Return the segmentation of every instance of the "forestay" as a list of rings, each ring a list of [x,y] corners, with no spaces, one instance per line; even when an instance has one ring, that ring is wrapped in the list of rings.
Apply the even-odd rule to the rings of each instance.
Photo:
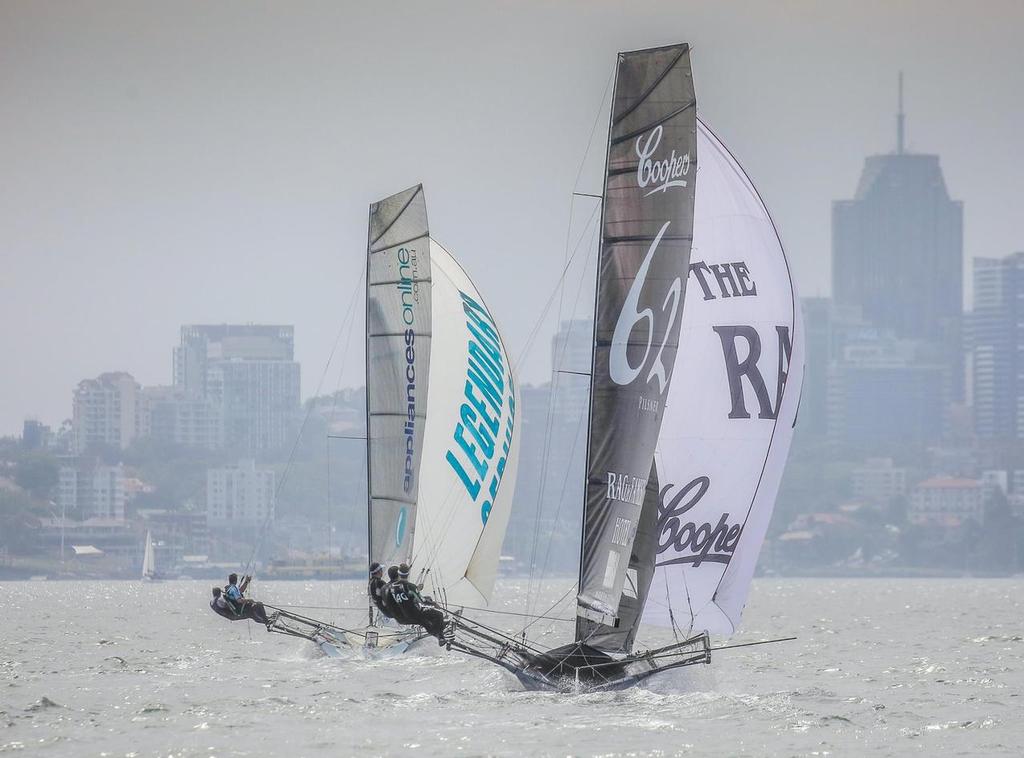
[[[695,214],[693,248],[679,351],[658,443],[656,463],[660,484],[657,521],[658,542],[655,575],[643,618],[644,622],[729,634],[736,630],[775,502],[796,421],[804,366],[803,331],[799,303],[789,266],[774,224],[750,179],[718,138],[703,123],[699,124],[697,148],[701,158]]]
[[[583,541],[577,613],[577,639],[605,652],[629,651],[651,573],[653,542],[642,528],[644,501],[653,515],[656,484],[651,475],[653,457],[676,354],[691,245],[696,160],[695,101],[687,44],[619,54],[611,114],[598,275]]]

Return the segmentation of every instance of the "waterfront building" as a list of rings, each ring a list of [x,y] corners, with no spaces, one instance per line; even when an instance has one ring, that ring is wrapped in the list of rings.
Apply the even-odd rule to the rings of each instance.
[[[959,526],[969,519],[981,523],[983,516],[983,483],[977,480],[947,477],[934,477],[921,482],[913,489],[908,512],[908,519],[912,524],[941,526],[954,528]]]
[[[852,475],[853,494],[857,498],[876,505],[886,505],[895,497],[905,495],[907,491],[907,468],[894,466],[892,458],[868,458],[863,465],[853,470]]]
[[[123,465],[108,466],[86,461],[61,466],[59,471],[57,505],[61,512],[82,521],[94,520],[116,524],[123,524],[125,520],[126,491]]]
[[[207,469],[206,512],[208,522],[212,528],[229,524],[246,527],[257,527],[274,518],[276,476],[270,467],[257,467],[253,459],[242,459],[236,465]]]
[[[142,396],[145,435],[157,441],[213,450],[222,448],[224,443],[223,417],[219,405],[203,397],[193,396],[175,387],[159,386],[143,388]]]

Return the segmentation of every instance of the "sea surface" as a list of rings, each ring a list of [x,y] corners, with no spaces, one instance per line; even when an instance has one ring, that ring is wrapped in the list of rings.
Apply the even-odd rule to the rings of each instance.
[[[668,672],[624,693],[564,694],[525,692],[510,675],[487,663],[440,650],[431,639],[419,644],[420,652],[386,660],[322,658],[308,641],[270,634],[251,622],[226,622],[207,608],[211,582],[0,582],[0,754],[52,756],[223,756],[684,755],[689,756],[1024,755],[1024,580],[1018,579],[760,579],[755,582],[742,629],[732,643],[795,635],[798,641],[715,652],[712,665]],[[256,594],[269,602],[302,606],[306,614],[343,623],[357,623],[362,612],[335,610],[339,606],[363,607],[361,582],[256,583]],[[523,611],[527,581],[500,581],[495,607]],[[570,640],[572,623],[545,621],[548,633],[540,642],[553,646]],[[664,640],[664,631],[641,629],[639,647]],[[514,616],[490,616],[491,621],[516,630],[524,620]],[[542,593],[557,598],[570,582],[549,581]]]

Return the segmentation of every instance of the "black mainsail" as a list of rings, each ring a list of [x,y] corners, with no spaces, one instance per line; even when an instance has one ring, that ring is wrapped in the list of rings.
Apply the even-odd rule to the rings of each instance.
[[[576,634],[578,641],[605,652],[629,652],[654,567],[657,486],[653,476],[653,460],[677,350],[691,248],[696,174],[696,104],[687,43],[666,47],[619,54],[609,133],[596,304],[586,488]]]

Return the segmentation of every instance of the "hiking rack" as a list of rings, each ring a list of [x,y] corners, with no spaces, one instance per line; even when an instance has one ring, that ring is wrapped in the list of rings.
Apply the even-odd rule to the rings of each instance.
[[[632,686],[657,673],[698,664],[710,664],[712,650],[709,635],[705,632],[667,646],[633,653],[621,658],[614,658],[579,641],[550,651],[544,652],[526,642],[525,638],[516,638],[461,615],[455,618],[453,639],[447,647],[498,665],[515,675],[527,689],[575,692],[616,690]]]

